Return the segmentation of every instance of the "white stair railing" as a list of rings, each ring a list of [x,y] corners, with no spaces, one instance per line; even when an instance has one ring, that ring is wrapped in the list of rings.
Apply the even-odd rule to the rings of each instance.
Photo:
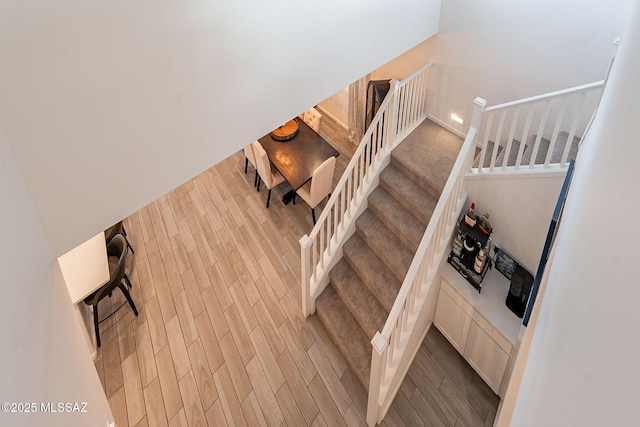
[[[356,218],[366,207],[366,197],[376,186],[379,173],[389,162],[389,156],[394,147],[421,122],[426,118],[426,90],[428,70],[431,64],[427,64],[400,82],[392,80],[390,89],[339,182],[309,235],[304,235],[300,240],[301,249],[302,285],[302,307],[305,317],[315,313],[315,301],[328,283],[328,273],[342,255],[342,245],[353,232]]]
[[[568,164],[568,156],[575,136],[583,137],[590,115],[585,105],[593,106],[594,111],[605,81],[599,81],[593,83],[485,108],[481,112],[481,123],[478,128],[478,141],[481,148],[479,159],[472,172],[477,173],[524,169],[529,170],[533,169],[566,168]],[[568,132],[568,138],[559,162],[550,163],[560,131]],[[542,138],[548,139],[550,143],[543,162],[536,161],[541,145]],[[513,166],[508,164],[514,140],[519,138],[520,143]],[[526,144],[533,142],[533,150],[527,163],[522,162]],[[499,146],[505,151],[501,162],[497,161]]]
[[[382,331],[377,332],[372,341],[373,348],[366,423],[371,426],[381,422],[393,400],[430,326],[433,313],[429,313],[425,306],[431,298],[426,298],[432,289],[456,222],[466,198],[463,189],[463,183],[472,163],[476,141],[476,129],[472,126],[479,121],[480,111],[484,104],[484,100],[476,98],[472,125],[433,213],[417,251]]]

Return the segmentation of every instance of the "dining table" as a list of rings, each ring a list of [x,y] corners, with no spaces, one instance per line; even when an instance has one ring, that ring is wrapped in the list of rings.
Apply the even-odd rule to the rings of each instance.
[[[283,196],[283,201],[286,205],[295,195],[295,191],[301,187],[311,179],[316,168],[329,158],[339,156],[339,152],[302,120],[294,118],[298,125],[297,133],[291,139],[284,141],[274,139],[270,133],[259,139],[271,163],[283,176],[293,189]]]

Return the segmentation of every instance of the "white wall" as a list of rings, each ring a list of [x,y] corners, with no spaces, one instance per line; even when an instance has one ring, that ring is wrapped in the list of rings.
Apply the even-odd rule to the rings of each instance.
[[[522,426],[637,426],[639,422],[638,387],[640,383],[640,350],[637,331],[640,318],[637,302],[640,298],[640,281],[638,277],[638,212],[640,208],[638,194],[640,146],[637,136],[637,115],[640,110],[640,3],[635,2],[600,109],[592,128],[590,141],[581,149],[556,241],[554,258],[544,299],[541,306],[511,425]]]
[[[349,127],[348,126],[349,98],[349,88],[347,87],[342,89],[318,104],[322,111],[326,114],[330,115],[337,123],[345,128]]]
[[[492,239],[535,276],[555,205],[564,179],[564,174],[543,174],[496,175],[476,176],[465,179],[464,187],[468,194],[468,203],[476,202],[476,212],[480,215],[488,211],[494,230]]]
[[[175,1],[74,0],[40,1],[4,0],[0,17],[0,120],[55,256],[59,255],[209,167],[281,123],[322,100],[437,32],[440,0],[354,0],[348,2],[333,0],[310,4],[292,0],[266,2],[254,0],[226,1],[195,0]]]
[[[430,95],[429,114],[455,131],[466,134],[472,114],[472,103],[477,95],[487,100],[489,106],[600,80],[604,78],[613,50],[613,40],[621,35],[629,6],[635,0],[593,1],[574,0],[504,1],[447,0],[443,2],[439,31],[437,35],[415,47],[408,54],[393,61],[377,72],[375,78],[402,78],[426,62],[433,62],[434,66],[430,71]],[[461,126],[449,118],[452,111],[466,120]]]
[[[90,425],[103,426],[113,418],[81,332],[80,326],[61,275],[37,218],[34,207],[22,182],[4,133],[0,127],[0,206],[2,206],[0,264],[2,275],[2,306],[0,316],[0,402],[37,403],[38,413],[33,414],[0,412],[0,426],[57,426],[84,427]],[[88,402],[86,414],[44,414],[40,412],[40,402]]]
[[[0,402],[88,402],[89,414],[48,416],[0,413],[0,425],[103,426],[112,418],[55,258],[224,158],[271,129],[435,33],[439,16],[439,1],[325,1],[321,5],[282,0],[272,2],[187,0],[183,1],[35,1],[4,0],[0,17],[0,226],[0,265],[3,276],[3,308],[0,312]],[[370,22],[386,22],[372,32]]]

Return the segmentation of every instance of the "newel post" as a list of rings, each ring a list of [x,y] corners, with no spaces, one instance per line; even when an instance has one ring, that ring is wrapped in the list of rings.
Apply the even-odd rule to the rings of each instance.
[[[481,121],[481,114],[483,110],[487,103],[487,101],[480,97],[476,97],[473,102],[474,104],[471,123],[470,125],[478,130],[480,129]]]
[[[384,355],[388,347],[388,342],[380,332],[377,332],[371,341],[372,347],[372,356],[370,376],[369,390],[367,410],[366,420],[368,427],[373,427],[379,422],[380,410],[380,395],[382,380],[384,369]]]
[[[396,79],[390,79],[390,90],[387,96],[391,95],[392,97],[389,106],[388,116],[390,120],[389,125],[390,132],[386,132],[385,150],[391,151],[395,146],[395,141],[397,140],[399,117],[399,81]]]
[[[299,240],[301,248],[301,267],[302,307],[303,315],[306,317],[310,316],[315,311],[314,302],[311,296],[311,267],[310,262],[311,258],[310,253],[311,251],[312,241],[306,234]]]
[[[471,132],[474,128],[476,131],[473,143],[473,148],[469,152],[469,159],[473,159],[475,153],[475,149],[478,145],[478,139],[480,135],[480,128],[482,120],[482,113],[487,103],[487,101],[480,97],[476,97],[473,102],[474,103],[472,117],[469,132]],[[483,153],[481,159],[482,161],[484,158],[484,148]],[[469,165],[471,164],[473,160],[469,160]],[[483,168],[479,168],[480,172]]]

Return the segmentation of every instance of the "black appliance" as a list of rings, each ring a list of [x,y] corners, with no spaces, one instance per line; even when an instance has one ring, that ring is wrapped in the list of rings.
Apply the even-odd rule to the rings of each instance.
[[[468,227],[463,217],[458,226],[458,232],[465,236],[462,249],[460,256],[456,255],[453,251],[448,256],[447,261],[473,286],[480,292],[482,287],[482,281],[487,272],[491,267],[491,261],[488,256],[481,274],[475,273],[474,268],[475,258],[480,248],[485,248],[489,239],[491,233],[487,234],[482,231],[477,223],[474,227]]]
[[[508,308],[519,317],[522,318],[524,314],[534,281],[533,275],[521,266],[517,265],[512,275],[510,287],[505,302]]]

